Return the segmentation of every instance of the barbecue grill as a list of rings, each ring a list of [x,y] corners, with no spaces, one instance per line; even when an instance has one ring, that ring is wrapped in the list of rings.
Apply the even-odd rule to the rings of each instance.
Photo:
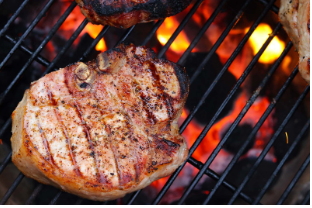
[[[262,89],[267,85],[276,70],[292,47],[292,42],[288,42],[284,50],[280,56],[270,68],[244,107],[224,135],[204,164],[191,156],[215,123],[225,107],[257,63],[260,57],[272,40],[282,28],[282,24],[278,23],[259,51],[254,57],[229,93],[202,131],[190,148],[189,155],[184,163],[172,174],[151,204],[158,204],[167,193],[169,189],[185,165],[189,164],[198,169],[198,173],[186,187],[181,197],[175,203],[184,204],[204,174],[216,182],[213,187],[200,203],[207,204],[212,201],[220,187],[224,187],[232,193],[230,200],[224,203],[233,204],[238,198],[248,204],[261,204],[261,199],[270,189],[272,184],[294,150],[309,131],[310,119],[306,120],[299,132],[295,137],[270,177],[256,196],[250,196],[248,192],[243,192],[244,188],[258,168],[280,134],[284,134],[285,127],[309,93],[310,86],[308,84],[289,111],[284,114],[283,120],[263,150],[258,156],[241,183],[237,186],[230,182],[226,178],[245,150],[269,115],[275,108],[283,94],[291,84],[298,72],[297,65],[293,70],[250,133],[223,172],[219,174],[209,168],[222,148],[247,112],[260,94]],[[0,95],[0,107],[5,106],[10,101],[8,96],[14,93],[23,76],[34,61],[46,68],[41,76],[59,68],[58,61],[65,57],[66,53],[88,23],[86,18],[59,51],[55,58],[50,62],[40,54],[42,50],[56,33],[64,21],[77,5],[73,1],[37,48],[29,48],[25,43],[28,36],[49,10],[56,0],[49,0],[26,29],[19,37],[15,37],[8,33],[9,28],[20,14],[24,7],[28,4],[30,0],[24,0],[18,7],[0,31],[0,38],[10,44],[10,49],[0,64],[0,72],[5,66],[18,52],[22,52],[24,56],[29,60],[19,68],[14,78]],[[243,4],[236,16],[228,25],[203,59],[190,79],[192,85],[200,74],[201,70],[208,62],[234,26],[243,15],[248,5],[256,2],[265,6],[230,57],[223,66],[212,83],[206,90],[197,104],[191,111],[180,127],[181,135],[192,120],[199,109],[203,105],[210,94],[229,67],[238,55],[256,28],[261,22],[268,12],[278,13],[278,7],[274,4],[276,0],[247,0]],[[97,203],[82,199],[56,189],[44,193],[46,185],[37,183],[25,204],[32,204],[36,202],[36,198],[41,194],[49,195],[49,200],[43,203],[56,204],[64,197],[71,198],[76,204],[87,203]],[[227,2],[227,0],[222,0],[180,58],[177,63],[183,65],[191,52]],[[181,22],[166,44],[157,52],[157,58],[163,58],[171,45],[204,0],[197,0]],[[310,163],[310,157],[308,154],[293,178],[287,182],[288,186],[281,194],[276,204],[283,204]],[[112,28],[106,25],[99,34],[92,42],[77,61],[87,61],[91,52],[104,35]],[[24,178],[23,174],[19,173],[0,200],[0,204],[6,203]],[[10,146],[9,140],[10,136],[11,118],[7,117],[5,122],[1,125],[0,136],[6,144]],[[147,45],[165,20],[160,20],[155,22],[151,29],[140,44]],[[140,190],[126,196],[122,203],[134,204],[144,190]],[[123,31],[120,39],[114,44],[115,46],[125,41],[137,26],[135,25]],[[11,162],[12,151],[0,162],[0,173],[1,175]],[[310,204],[310,192],[308,190],[300,204]],[[116,204],[122,201],[114,200],[103,204]],[[0,8],[7,2],[0,0]],[[17,101],[13,105],[17,105]]]

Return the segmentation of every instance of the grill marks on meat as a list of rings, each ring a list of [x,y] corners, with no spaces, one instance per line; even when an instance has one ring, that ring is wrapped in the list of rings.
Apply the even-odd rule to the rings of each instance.
[[[156,179],[169,175],[186,159],[188,152],[184,138],[179,135],[177,122],[188,94],[188,80],[184,69],[168,61],[155,59],[154,51],[141,47],[136,47],[132,45],[121,45],[116,48],[99,55],[97,59],[86,64],[77,63],[55,72],[49,74],[32,84],[29,92],[25,93],[26,99],[23,121],[24,125],[22,138],[12,135],[12,146],[17,140],[24,139],[28,155],[38,171],[51,180],[36,176],[21,166],[22,158],[21,149],[13,151],[13,161],[16,165],[25,175],[61,188],[66,191],[94,200],[108,200],[121,197],[127,193],[143,188]],[[13,123],[17,122],[14,116],[19,110],[13,114]],[[81,87],[82,83],[88,87]]]
[[[97,24],[108,25],[121,28],[127,28],[141,22],[149,22],[154,20],[161,19],[174,15],[180,12],[186,8],[190,4],[192,0],[139,0],[141,1],[133,0],[121,0],[117,1],[95,0],[75,0],[80,7],[82,12],[88,19],[91,23]]]
[[[306,82],[310,83],[310,68],[309,64],[310,54],[310,0],[281,0],[281,5],[279,15],[280,20],[283,25],[285,30],[294,44],[295,47],[299,54],[299,72]]]

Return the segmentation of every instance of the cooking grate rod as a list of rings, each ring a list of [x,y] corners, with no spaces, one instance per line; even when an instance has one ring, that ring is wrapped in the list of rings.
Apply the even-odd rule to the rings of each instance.
[[[290,155],[293,151],[299,142],[303,137],[309,128],[310,126],[310,119],[309,119],[302,129],[298,136],[296,138],[293,142],[283,158],[282,159],[270,177],[267,182],[261,190],[261,191],[258,195],[255,200],[252,204],[254,205],[258,203],[266,192],[281,169]]]
[[[308,192],[303,200],[301,204],[304,205],[310,205],[309,201],[310,199],[310,191],[308,191]]]
[[[1,162],[0,169],[0,175],[4,169],[8,164],[11,160],[12,152],[12,150],[6,157],[2,163]]]
[[[154,35],[160,26],[164,21],[166,19],[161,19],[163,20],[158,20],[153,27],[146,37],[141,44],[141,46],[143,46],[147,45],[147,44]]]
[[[273,5],[272,5],[271,10],[277,14],[278,14],[279,10],[279,8],[277,6]],[[267,0],[257,0],[260,2],[265,5],[269,4],[268,3]]]
[[[219,152],[222,148],[225,142],[226,142],[230,135],[236,127],[253,103],[260,92],[261,91],[259,90],[254,93],[254,94],[249,100],[241,111],[237,118],[235,120],[223,139],[221,139],[217,146],[210,155],[206,162],[204,166],[199,172],[196,176],[191,183],[191,184],[186,190],[179,201],[178,204],[182,204],[185,200],[189,193],[191,192],[202,176],[204,172],[210,165]],[[240,78],[241,82],[243,82],[247,75],[258,61],[258,60],[277,32],[280,27],[280,23],[275,28],[271,36],[268,38],[259,51],[247,67],[243,74]],[[210,122],[204,129],[201,133],[199,137],[203,137],[204,138],[210,129],[213,125],[215,121],[213,121],[214,119],[213,118]],[[234,94],[238,88],[238,86],[239,80],[236,85],[231,91],[228,97],[230,97],[225,100],[229,100]],[[268,82],[268,79],[264,79],[260,85],[260,89]],[[223,106],[226,106],[222,104],[218,111],[219,112],[223,111]],[[267,76],[269,77],[271,76],[270,72],[269,71]],[[214,116],[215,120],[218,117]],[[244,74],[246,74],[245,78]]]
[[[56,205],[56,204],[63,192],[62,191],[58,191],[58,192],[54,198],[52,200],[49,205]]]
[[[43,187],[43,184],[40,183],[34,190],[33,192],[26,202],[25,205],[29,205],[32,204],[37,195],[40,193]]]
[[[261,162],[264,158],[265,156],[272,146],[274,142],[277,138],[290,119],[301,102],[305,97],[308,93],[310,89],[310,86],[308,85],[298,99],[295,104],[290,111],[280,126],[271,139],[261,153],[254,164],[250,170],[248,174],[235,192],[228,204],[232,204],[235,200],[240,192],[249,180],[258,167]],[[276,102],[273,98],[273,103],[277,103]],[[296,66],[296,70],[297,72],[297,68]],[[288,78],[287,82],[289,80]]]
[[[19,173],[19,174],[15,180],[6,193],[3,197],[0,202],[0,205],[4,205],[7,201],[13,192],[17,187],[21,181],[24,177],[25,176],[21,173]]]
[[[158,58],[162,58],[166,51],[168,50],[172,43],[179,34],[183,29],[186,24],[190,19],[194,13],[195,13],[197,9],[203,1],[204,0],[197,0],[197,1],[192,8],[185,17],[179,25],[177,29],[175,31],[171,36],[170,38],[160,51],[158,52],[157,57]]]
[[[303,173],[307,167],[310,163],[310,154],[309,154],[299,170],[296,174],[292,181],[291,181],[289,185],[286,189],[277,203],[277,205],[281,205],[287,197],[290,192]]]
[[[85,60],[89,54],[90,54],[92,49],[94,49],[97,44],[103,37],[110,27],[111,26],[105,26],[98,35],[93,41],[91,44],[79,60],[80,62]]]

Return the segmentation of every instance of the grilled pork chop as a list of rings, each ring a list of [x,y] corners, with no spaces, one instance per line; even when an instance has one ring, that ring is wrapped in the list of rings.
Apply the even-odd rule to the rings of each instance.
[[[302,77],[309,83],[310,81],[310,0],[281,0],[281,6],[279,12],[279,16],[280,20],[283,25],[285,30],[294,44],[295,47],[299,54],[299,70]]]
[[[80,6],[82,14],[87,17],[88,20],[93,23],[96,24],[108,25],[120,28],[127,28],[136,24],[141,23],[153,21],[158,19],[162,19],[176,14],[180,12],[186,8],[190,4],[192,0],[121,0],[117,1],[107,0],[76,0],[77,4]]]
[[[179,66],[166,60],[156,59],[153,51],[142,47],[136,47],[132,45],[122,45],[98,55],[96,59],[87,63],[79,62],[49,74],[31,84],[30,89],[26,91],[22,100],[12,114],[13,123],[12,128],[13,135],[11,139],[13,152],[12,161],[25,175],[42,183],[52,185],[65,191],[88,199],[102,201],[116,199],[136,190],[144,188],[157,179],[170,175],[187,158],[188,150],[184,138],[179,134],[177,121],[180,116],[189,91],[188,79],[185,70]]]

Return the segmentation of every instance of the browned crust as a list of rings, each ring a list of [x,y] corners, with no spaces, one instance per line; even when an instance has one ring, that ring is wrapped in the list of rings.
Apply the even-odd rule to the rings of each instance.
[[[121,28],[127,28],[138,23],[145,22],[149,22],[154,20],[161,19],[174,15],[180,12],[186,8],[190,4],[192,0],[127,0],[115,1],[93,0],[76,0],[76,1],[80,7],[82,12],[92,23],[97,24],[108,25]]]

